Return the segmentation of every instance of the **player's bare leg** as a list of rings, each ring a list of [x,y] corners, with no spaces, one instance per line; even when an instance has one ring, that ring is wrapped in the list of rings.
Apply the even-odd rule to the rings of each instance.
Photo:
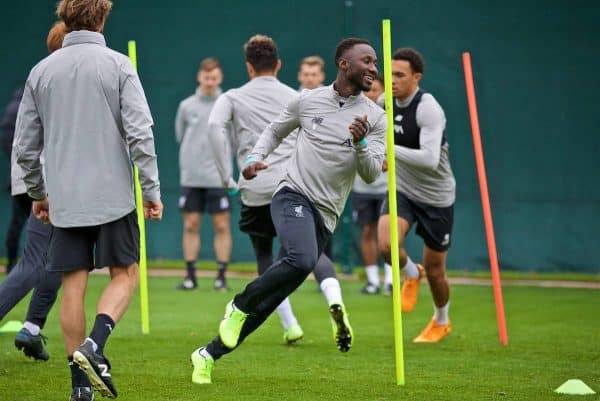
[[[448,335],[451,331],[451,324],[448,316],[449,302],[449,285],[446,274],[446,263],[447,251],[442,252],[436,251],[426,246],[425,245],[423,253],[423,258],[425,270],[430,287],[434,304],[434,315],[431,321],[418,337],[413,340],[416,342],[437,342]]]
[[[182,240],[183,256],[186,263],[186,267],[187,271],[186,276],[182,282],[177,287],[177,289],[185,290],[189,290],[197,288],[196,269],[196,262],[198,258],[201,244],[201,240],[199,232],[201,224],[201,214],[197,212],[183,212],[183,236]]]
[[[218,273],[213,287],[218,290],[229,290],[226,281],[226,270],[230,259],[232,246],[232,241],[230,223],[230,211],[213,214],[212,219],[215,234],[214,243],[214,247],[218,268]]]

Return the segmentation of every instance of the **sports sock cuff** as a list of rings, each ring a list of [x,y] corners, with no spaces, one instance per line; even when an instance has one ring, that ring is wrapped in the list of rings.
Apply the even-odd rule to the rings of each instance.
[[[40,326],[36,324],[29,321],[25,321],[23,325],[23,328],[27,329],[33,336],[39,335],[40,331]]]

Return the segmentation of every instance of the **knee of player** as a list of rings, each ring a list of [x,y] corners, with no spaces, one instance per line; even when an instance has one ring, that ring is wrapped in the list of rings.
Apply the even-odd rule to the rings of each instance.
[[[372,241],[376,240],[376,228],[371,224],[367,224],[362,227],[361,233],[361,237],[362,241],[366,242],[368,241]]]
[[[199,229],[199,225],[194,222],[185,222],[184,225],[184,229],[185,233],[190,234],[194,234],[198,233]]]
[[[301,253],[293,255],[290,255],[289,262],[295,267],[303,271],[307,272],[311,272],[315,266],[317,262],[317,256],[316,252],[304,252],[306,253]]]
[[[134,290],[137,288],[139,279],[139,268],[137,263],[135,263],[126,267],[111,267],[110,270],[111,280],[117,282],[122,289]]]
[[[388,238],[379,238],[377,243],[378,245],[378,249],[381,255],[385,258],[390,258],[391,256],[391,246],[390,242]]]
[[[445,279],[446,275],[445,269],[445,265],[443,263],[435,262],[424,263],[425,271],[426,269],[426,274],[429,280],[434,280]]]
[[[214,230],[216,235],[221,235],[219,236],[226,235],[230,235],[230,229],[229,225],[225,224],[214,225]]]

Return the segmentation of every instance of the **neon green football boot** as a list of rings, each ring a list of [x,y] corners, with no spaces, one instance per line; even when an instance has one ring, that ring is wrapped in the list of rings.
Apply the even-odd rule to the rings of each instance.
[[[227,304],[224,317],[219,326],[219,335],[224,345],[230,349],[234,349],[238,343],[241,330],[248,315],[235,307],[232,300]]]
[[[191,353],[191,359],[193,367],[192,382],[198,384],[208,384],[212,383],[211,377],[214,364],[213,358],[203,356],[200,352],[205,348],[200,348]]]
[[[296,342],[303,338],[303,333],[304,335],[302,328],[297,324],[291,326],[286,330],[285,331],[283,336],[284,340],[287,344],[292,344]]]

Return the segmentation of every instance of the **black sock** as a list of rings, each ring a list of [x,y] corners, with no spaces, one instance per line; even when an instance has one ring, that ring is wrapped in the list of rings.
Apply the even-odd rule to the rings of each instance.
[[[72,388],[79,387],[92,387],[87,376],[73,361],[73,356],[68,356],[68,363],[70,370],[71,374]]]
[[[225,280],[225,275],[228,263],[229,262],[221,262],[217,261],[218,270],[218,274],[217,277],[222,280]]]
[[[111,317],[105,314],[98,314],[95,321],[94,325],[89,337],[97,344],[98,348],[96,351],[99,354],[103,355],[104,347],[108,338],[115,326],[115,324]]]
[[[186,264],[187,274],[187,278],[191,279],[195,284],[196,280],[196,265],[195,267],[196,261],[194,260],[192,261],[187,261]]]

